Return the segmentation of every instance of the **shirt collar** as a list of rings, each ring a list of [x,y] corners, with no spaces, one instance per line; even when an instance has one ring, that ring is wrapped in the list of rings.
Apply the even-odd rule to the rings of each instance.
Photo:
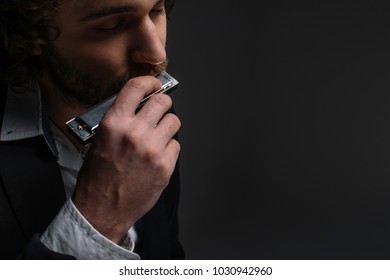
[[[25,139],[43,135],[41,97],[39,87],[37,83],[31,83],[20,87],[12,86],[8,86],[7,98],[0,135],[0,141],[12,141]]]
[[[54,154],[57,155],[57,151],[45,112],[42,103],[41,93],[37,82],[33,82],[19,87],[13,86],[8,87],[7,97],[0,134],[0,141],[17,141],[39,136],[43,136],[48,145]]]

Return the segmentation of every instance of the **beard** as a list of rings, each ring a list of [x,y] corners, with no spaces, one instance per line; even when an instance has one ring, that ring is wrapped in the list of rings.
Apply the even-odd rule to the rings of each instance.
[[[63,98],[68,104],[88,108],[93,106],[103,101],[109,97],[117,93],[123,88],[127,81],[135,77],[146,75],[154,75],[166,70],[168,64],[167,60],[158,65],[143,64],[139,63],[132,65],[131,70],[133,71],[124,73],[114,78],[110,81],[104,82],[93,74],[93,70],[89,72],[86,71],[77,66],[75,62],[62,56],[58,50],[53,44],[47,47],[47,55],[44,62],[49,78],[57,90],[59,91]]]

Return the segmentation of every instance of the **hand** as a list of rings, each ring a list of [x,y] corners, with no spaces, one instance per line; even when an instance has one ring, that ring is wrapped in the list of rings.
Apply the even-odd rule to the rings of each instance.
[[[145,95],[159,89],[162,83],[150,75],[129,80],[116,99],[113,105],[107,112],[99,126],[97,133],[80,171],[73,199],[75,205],[87,220],[100,232],[117,244],[132,225],[149,210],[153,207],[168,183],[173,172],[180,150],[180,144],[172,138],[180,128],[180,120],[173,114],[167,112],[173,103],[168,95],[160,94],[151,97],[144,105],[140,111],[136,113],[136,109]]]

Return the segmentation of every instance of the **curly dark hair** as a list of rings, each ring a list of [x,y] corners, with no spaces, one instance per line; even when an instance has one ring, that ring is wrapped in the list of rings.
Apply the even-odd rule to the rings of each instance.
[[[41,59],[31,54],[34,43],[38,39],[44,42],[49,42],[55,39],[57,33],[48,23],[57,10],[60,1],[67,1],[65,0],[0,0],[0,82],[16,85],[23,84],[37,77],[41,72],[42,67]],[[165,0],[166,12],[171,10],[174,4],[174,0]]]

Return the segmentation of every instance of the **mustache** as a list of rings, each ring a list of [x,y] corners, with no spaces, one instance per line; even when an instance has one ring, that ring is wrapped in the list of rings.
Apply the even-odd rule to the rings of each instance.
[[[118,93],[130,79],[135,78],[141,76],[154,76],[166,70],[168,65],[168,60],[165,60],[164,62],[157,65],[145,64],[141,64],[133,65],[132,69],[134,69],[133,71],[122,74],[121,76],[114,81],[109,91],[111,96],[112,95]]]
[[[118,81],[122,86],[123,87],[126,83],[129,80],[136,77],[149,75],[154,76],[166,70],[168,65],[168,60],[165,60],[165,61],[159,64],[155,65],[147,64],[137,65],[132,68],[136,70],[123,74]]]

